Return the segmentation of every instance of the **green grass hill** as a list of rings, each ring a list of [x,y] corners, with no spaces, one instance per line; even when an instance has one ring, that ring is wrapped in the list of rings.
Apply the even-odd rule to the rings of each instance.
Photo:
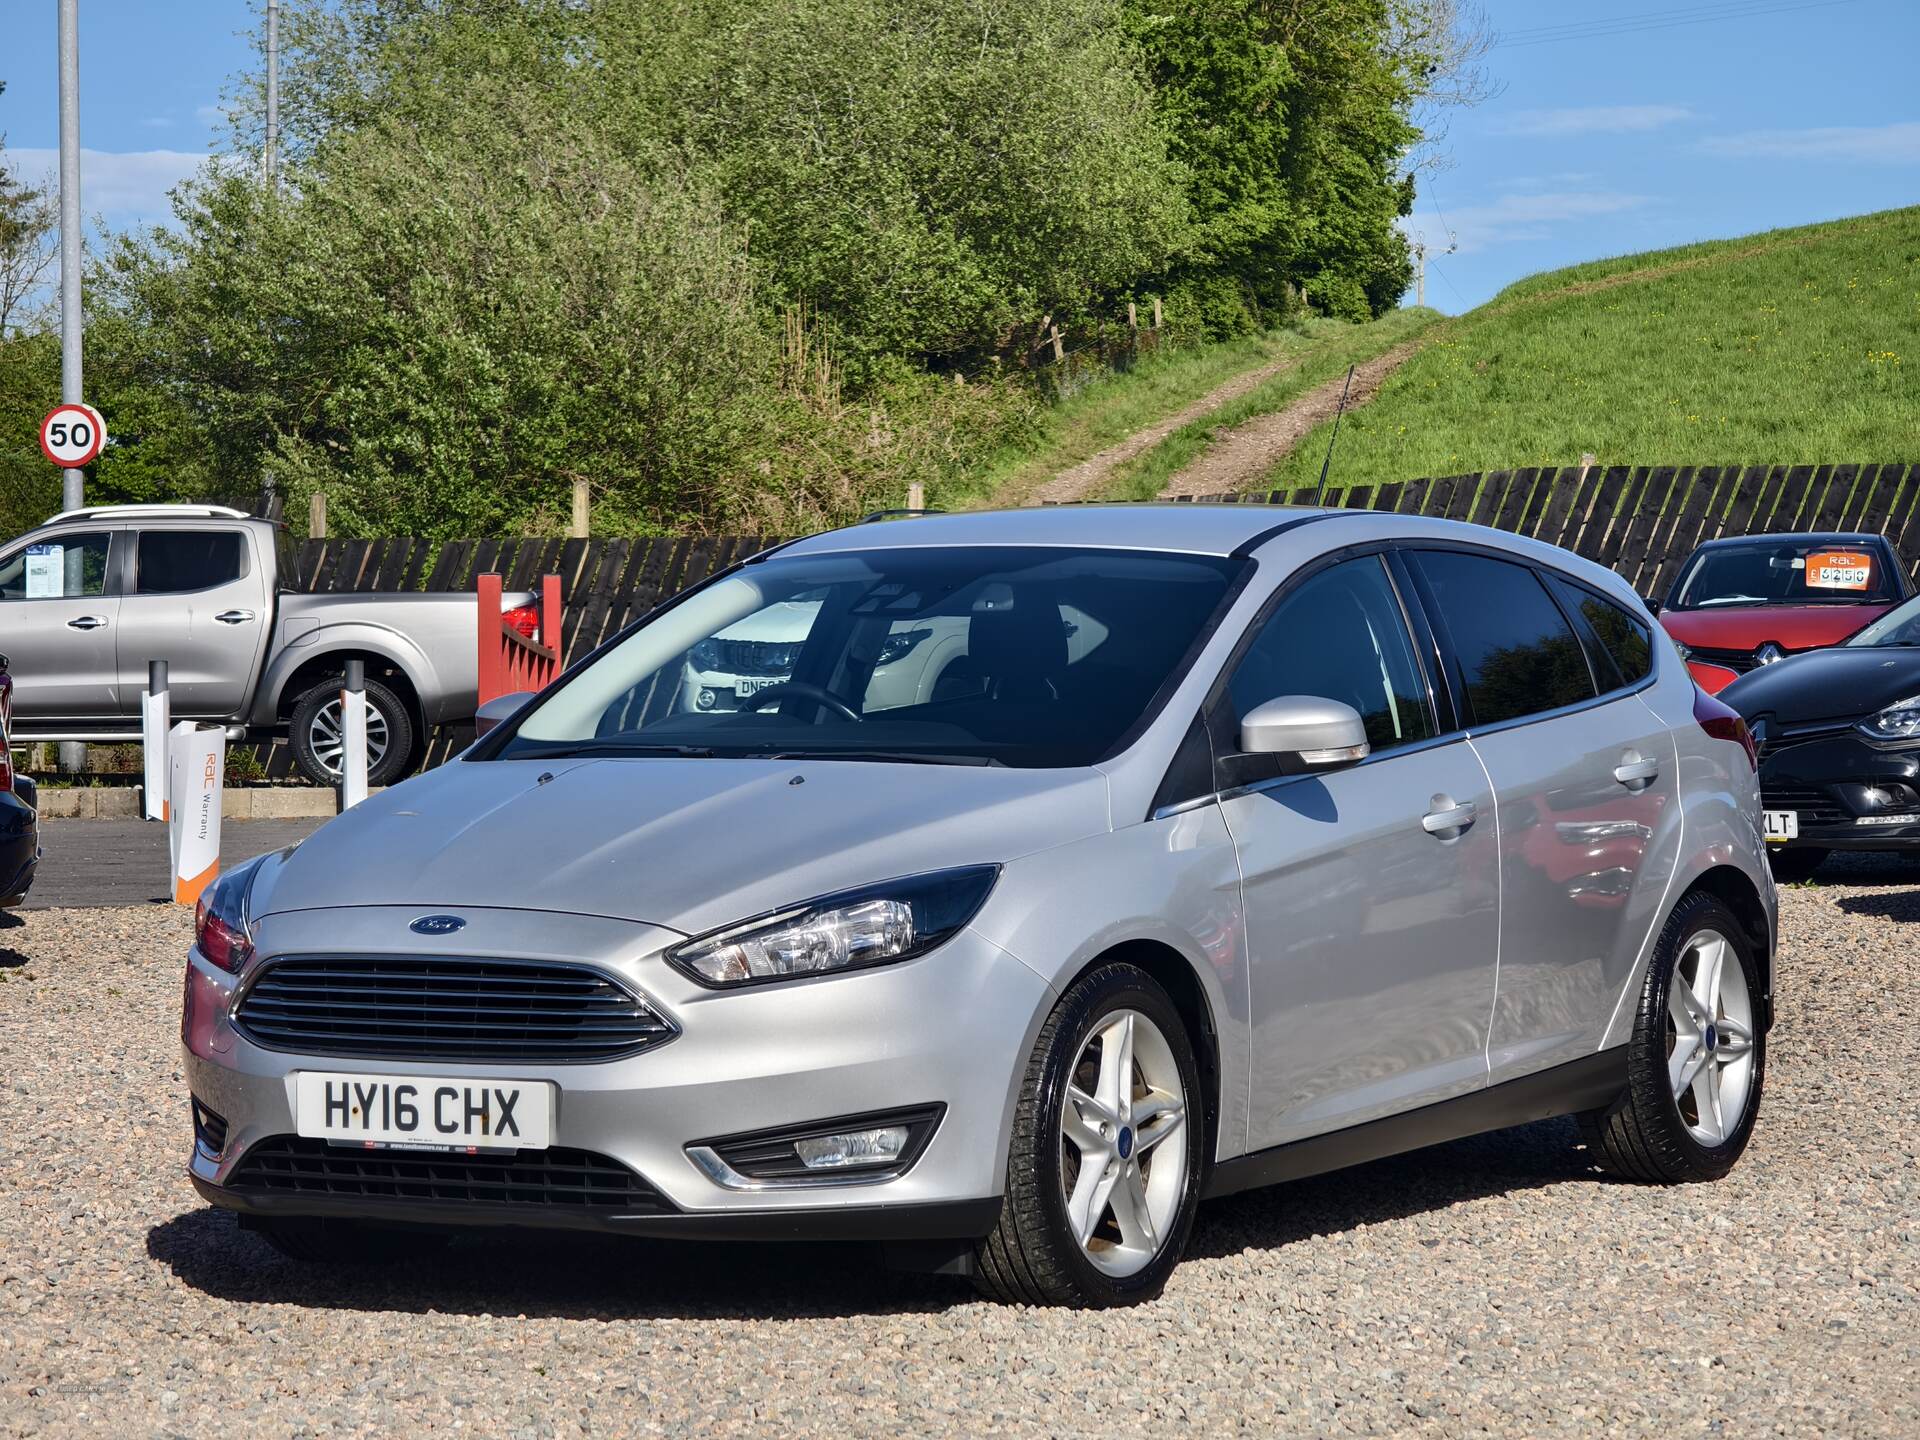
[[[1588,451],[1602,464],[1886,462],[1920,457],[1920,207],[1591,263],[1524,279],[1479,308],[1430,328],[1420,351],[1386,379],[1372,403],[1345,417],[1334,473],[1339,483],[1377,482],[1514,467],[1577,464]],[[1303,485],[1316,478],[1327,439],[1324,424],[1273,468],[1270,485]]]

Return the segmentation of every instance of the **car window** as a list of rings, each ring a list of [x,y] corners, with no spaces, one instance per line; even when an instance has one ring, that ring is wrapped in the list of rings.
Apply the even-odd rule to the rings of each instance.
[[[97,597],[104,593],[110,537],[108,532],[65,534],[58,538],[28,545],[0,560],[0,600]]]
[[[1651,629],[1632,613],[1585,588],[1549,574],[1549,584],[1565,610],[1583,621],[1596,670],[1600,672],[1603,689],[1609,690],[1637,684],[1652,672]]]
[[[594,753],[895,758],[1018,766],[1087,765],[1100,758],[1141,718],[1208,627],[1243,559],[1083,548],[905,546],[861,552],[774,556],[686,596],[548,694],[501,744],[500,759],[591,745]]]
[[[1431,737],[1438,732],[1400,603],[1380,555],[1340,563],[1308,579],[1279,602],[1236,667],[1227,685],[1236,725],[1256,706],[1283,695],[1303,695],[1336,700],[1354,707],[1364,721],[1370,745],[1377,752]]]
[[[1584,652],[1569,623],[1534,572],[1527,566],[1475,554],[1450,551],[1423,551],[1416,555],[1462,671],[1473,724],[1490,725],[1594,698],[1597,692]]]
[[[1701,547],[1689,560],[1667,601],[1670,609],[1682,610],[1786,604],[1887,604],[1900,598],[1899,583],[1881,545],[1801,538],[1757,539]]]
[[[237,580],[244,574],[242,535],[233,531],[171,531],[143,531],[137,539],[135,595],[175,594],[208,589]]]

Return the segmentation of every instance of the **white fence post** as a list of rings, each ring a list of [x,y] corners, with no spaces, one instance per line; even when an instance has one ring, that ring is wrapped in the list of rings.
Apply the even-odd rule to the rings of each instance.
[[[178,904],[194,904],[218,875],[225,740],[223,727],[182,721],[170,733],[168,801],[169,815],[169,848],[172,867],[172,898]]]
[[[342,750],[341,778],[337,793],[337,811],[342,812],[364,801],[368,790],[367,716],[365,690],[364,661],[355,659],[346,662],[346,673],[340,701]]]
[[[143,819],[165,821],[169,819],[168,803],[170,771],[168,744],[170,728],[170,705],[166,660],[149,661],[148,686],[142,698],[143,792],[142,799]]]

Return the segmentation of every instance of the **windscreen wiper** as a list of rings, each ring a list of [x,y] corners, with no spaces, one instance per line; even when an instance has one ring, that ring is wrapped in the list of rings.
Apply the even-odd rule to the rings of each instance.
[[[904,750],[835,750],[775,752],[766,758],[780,760],[811,760],[852,761],[995,767],[1004,767],[1004,762],[996,758],[982,755],[925,752]]]
[[[719,753],[712,747],[699,745],[639,743],[605,739],[533,743],[523,750],[498,757],[505,759],[537,759],[618,756],[699,758],[715,758]]]

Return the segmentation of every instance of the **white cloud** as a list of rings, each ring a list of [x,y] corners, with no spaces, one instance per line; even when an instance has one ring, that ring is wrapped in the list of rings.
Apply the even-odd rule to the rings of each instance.
[[[1492,133],[1539,138],[1560,138],[1584,135],[1649,132],[1693,117],[1694,113],[1688,106],[1665,104],[1639,104],[1635,105],[1524,110],[1505,117],[1494,116],[1491,125]]]
[[[1405,222],[1406,231],[1436,253],[1455,243],[1460,252],[1480,251],[1502,244],[1547,238],[1555,225],[1592,220],[1632,210],[1646,204],[1648,197],[1613,191],[1564,191],[1504,194],[1489,203],[1447,211],[1445,226],[1432,211],[1423,211]]]
[[[168,150],[117,153],[83,149],[81,153],[82,212],[90,218],[98,214],[115,224],[143,221],[164,221],[172,215],[166,192],[207,163],[208,155]],[[49,148],[20,147],[4,151],[8,164],[24,177],[57,176],[58,152]]]
[[[1920,163],[1920,122],[1898,122],[1872,127],[1827,127],[1796,130],[1755,131],[1705,138],[1697,147],[1705,153],[1728,158],[1752,158],[1841,161],[1866,164],[1903,165]]]

